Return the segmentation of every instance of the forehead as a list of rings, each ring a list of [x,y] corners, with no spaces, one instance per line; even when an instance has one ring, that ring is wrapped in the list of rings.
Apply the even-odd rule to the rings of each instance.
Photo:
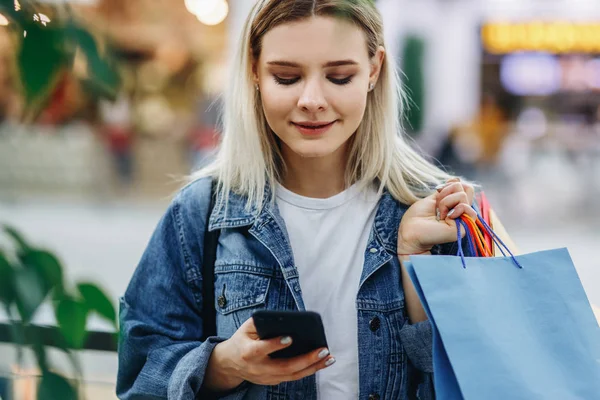
[[[313,17],[288,23],[277,26],[266,33],[263,37],[261,55],[261,61],[269,61],[274,59],[306,63],[319,63],[334,60],[352,58],[360,62],[368,59],[368,54],[366,40],[364,33],[360,28],[350,22],[338,18],[324,17]]]

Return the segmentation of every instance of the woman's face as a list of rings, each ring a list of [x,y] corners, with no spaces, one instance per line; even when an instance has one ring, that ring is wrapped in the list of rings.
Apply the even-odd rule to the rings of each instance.
[[[329,157],[344,154],[347,142],[357,129],[363,117],[370,83],[375,84],[383,59],[384,51],[382,47],[371,60],[368,54],[365,35],[361,29],[343,20],[324,17],[316,17],[278,26],[264,34],[261,55],[254,68],[256,78],[260,88],[263,109],[269,126],[281,140],[283,154],[286,158],[294,154],[304,157]]]

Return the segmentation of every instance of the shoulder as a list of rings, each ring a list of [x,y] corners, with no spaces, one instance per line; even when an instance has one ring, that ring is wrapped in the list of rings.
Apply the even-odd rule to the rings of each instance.
[[[210,199],[212,180],[210,177],[198,179],[188,183],[177,192],[172,200],[168,211],[176,224],[181,229],[194,227],[194,230],[204,227],[207,217],[208,210],[210,205]]]
[[[190,182],[180,189],[176,194],[171,205],[186,209],[190,208],[195,209],[207,209],[209,205],[212,185],[212,177],[203,177]]]

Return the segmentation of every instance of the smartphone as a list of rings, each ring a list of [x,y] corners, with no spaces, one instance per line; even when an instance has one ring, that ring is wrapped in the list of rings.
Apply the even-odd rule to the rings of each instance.
[[[290,336],[292,339],[292,344],[288,347],[268,355],[273,358],[290,358],[307,353],[318,348],[328,347],[323,326],[321,317],[318,313],[309,311],[283,311],[262,310],[254,312],[252,316],[260,339],[269,339],[282,336]]]

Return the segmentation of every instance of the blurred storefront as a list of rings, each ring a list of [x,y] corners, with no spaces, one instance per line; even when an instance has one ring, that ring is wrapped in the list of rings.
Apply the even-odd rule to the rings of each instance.
[[[180,179],[189,173],[200,154],[206,153],[207,147],[213,148],[218,139],[216,126],[218,109],[207,110],[222,88],[228,45],[228,25],[223,22],[229,10],[229,4],[223,0],[219,9],[208,13],[205,9],[211,2],[192,0],[174,2],[161,0],[139,0],[131,1],[99,0],[70,3],[69,12],[98,39],[98,47],[110,46],[120,83],[113,99],[105,100],[88,87],[82,77],[90,70],[76,53],[72,69],[64,72],[41,113],[25,126],[19,123],[19,107],[24,103],[18,92],[16,64],[17,51],[10,23],[0,27],[0,94],[0,116],[3,122],[0,128],[0,196],[11,197],[33,194],[70,195],[107,198],[113,195],[158,196],[169,194],[180,185]],[[49,25],[58,16],[59,8],[48,7]]]
[[[524,19],[512,21],[487,20],[481,27],[481,83],[482,103],[479,120],[487,124],[480,125],[479,134],[475,139],[480,142],[481,154],[480,161],[488,165],[501,167],[507,175],[536,174],[544,176],[550,162],[556,161],[564,168],[551,178],[563,182],[576,193],[585,192],[587,197],[600,193],[600,20],[571,20],[549,18],[545,20]],[[584,199],[576,203],[591,211],[594,204]]]
[[[582,218],[600,216],[590,200],[600,192],[600,124],[599,119],[600,91],[598,87],[600,72],[600,3],[595,1],[525,1],[491,0],[479,1],[461,0],[451,1],[427,0],[416,2],[401,0],[380,0],[377,5],[382,9],[387,29],[388,50],[406,70],[406,46],[417,37],[422,43],[422,83],[417,83],[419,102],[406,104],[410,108],[418,110],[423,119],[420,130],[413,134],[424,152],[452,171],[484,184],[500,208],[509,215],[514,204],[524,204],[524,215],[541,217],[556,208],[566,211],[573,205]],[[415,79],[408,74],[403,76],[411,98],[415,97]],[[553,198],[552,206],[543,200]]]

